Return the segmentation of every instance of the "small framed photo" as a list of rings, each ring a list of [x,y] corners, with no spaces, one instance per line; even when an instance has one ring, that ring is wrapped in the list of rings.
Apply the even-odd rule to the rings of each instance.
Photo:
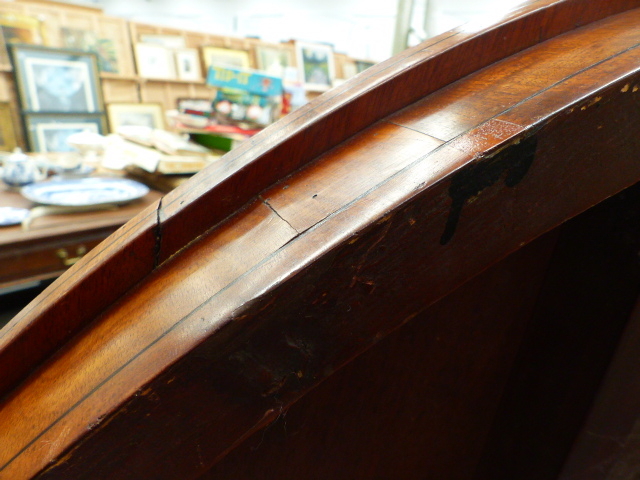
[[[196,81],[194,82],[202,81],[199,52],[195,49],[180,49],[175,51],[175,57],[177,76],[179,80],[190,81]]]
[[[173,50],[160,45],[141,43],[135,44],[135,53],[137,70],[140,77],[151,79],[166,80],[173,80],[177,78],[176,73],[175,63]]]
[[[33,152],[70,152],[75,150],[66,141],[71,134],[87,131],[100,134],[106,134],[106,124],[104,115],[99,114],[26,114],[24,118],[29,150]]]
[[[11,107],[9,102],[0,102],[0,151],[13,151],[17,146],[17,141],[15,133]]]
[[[244,50],[236,50],[210,46],[203,46],[202,49],[203,62],[207,73],[210,66],[223,67],[230,67],[242,69],[247,69],[251,68],[251,62],[249,52]]]
[[[282,78],[287,67],[291,67],[295,65],[295,59],[293,50],[289,48],[280,48],[273,46],[268,46],[255,46],[255,52],[256,68],[268,74]]]
[[[111,103],[107,105],[107,113],[109,122],[110,132],[115,133],[119,127],[126,126],[141,126],[148,127],[152,129],[164,129],[165,124],[164,119],[164,112],[161,104],[157,103]]]
[[[21,106],[26,113],[97,113],[103,111],[103,103],[95,54],[90,52],[25,45],[11,45],[12,59]]]
[[[295,42],[297,63],[302,75],[302,80],[307,90],[312,91],[326,91],[332,87],[335,76],[335,67],[333,49],[330,45],[301,42]]]

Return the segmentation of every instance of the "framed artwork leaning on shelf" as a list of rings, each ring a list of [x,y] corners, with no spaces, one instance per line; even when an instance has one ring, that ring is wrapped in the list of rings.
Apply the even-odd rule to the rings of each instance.
[[[174,51],[175,57],[177,76],[179,80],[199,82],[203,80],[201,70],[199,53],[197,49],[178,49]]]
[[[0,63],[7,64],[9,61],[7,46],[15,43],[22,44],[26,44],[41,45],[46,44],[42,22],[40,19],[27,15],[11,12],[0,12]]]
[[[101,134],[106,134],[106,122],[103,114],[25,114],[24,120],[29,150],[33,152],[69,152],[74,150],[67,142],[68,136],[85,131]]]
[[[160,45],[141,43],[135,44],[135,55],[137,71],[139,76],[144,78],[162,80],[173,80],[177,79],[175,62],[173,50]]]
[[[332,87],[335,76],[334,52],[331,46],[323,44],[302,42],[297,41],[295,44],[297,63],[305,88],[310,91],[326,91]]]
[[[256,66],[257,69],[271,75],[282,77],[284,73],[285,68],[295,66],[295,58],[293,50],[291,48],[262,45],[257,45],[254,47]]]
[[[107,105],[107,114],[109,122],[109,129],[111,133],[115,133],[119,127],[126,126],[139,126],[148,127],[154,129],[164,129],[165,125],[164,118],[164,112],[161,104],[157,103],[111,103]]]
[[[119,71],[117,54],[113,40],[104,38],[98,38],[93,31],[66,27],[61,27],[60,32],[63,46],[70,49],[76,49],[95,53],[97,58],[98,68],[100,72],[117,73]]]
[[[91,52],[26,45],[11,45],[11,55],[21,107],[24,113],[98,113],[104,110],[96,57]]]
[[[248,69],[252,67],[249,52],[244,50],[238,50],[209,46],[202,46],[201,50],[206,73],[211,66],[220,67],[230,67],[244,69]]]
[[[0,151],[13,151],[13,149],[17,147],[17,141],[14,126],[11,107],[9,102],[0,102]]]

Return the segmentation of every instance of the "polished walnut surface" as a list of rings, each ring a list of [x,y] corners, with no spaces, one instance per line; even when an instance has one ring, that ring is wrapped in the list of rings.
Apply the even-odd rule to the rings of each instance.
[[[483,31],[448,33],[372,68],[261,133],[133,219],[46,290],[0,333],[3,403],[0,413],[0,478],[279,478],[295,470],[297,478],[315,478],[314,462],[321,463],[324,474],[336,478],[382,478],[403,467],[401,478],[553,478],[566,454],[613,347],[585,348],[593,339],[619,336],[620,322],[591,322],[573,351],[576,357],[592,358],[594,377],[574,380],[586,403],[577,409],[559,408],[559,418],[566,418],[551,455],[537,444],[530,450],[541,455],[528,477],[517,469],[531,458],[525,450],[514,452],[501,439],[517,437],[512,417],[531,397],[520,360],[543,350],[549,359],[539,371],[553,376],[556,350],[538,346],[549,332],[539,311],[557,301],[552,293],[585,261],[569,261],[556,271],[547,267],[560,251],[565,258],[603,219],[594,213],[584,218],[589,228],[571,225],[564,234],[554,228],[639,181],[640,109],[640,1],[593,1],[533,2],[503,23]],[[305,414],[323,415],[311,421],[321,432],[281,439],[266,428],[290,410],[303,429]],[[355,408],[368,401],[372,431],[346,420],[333,424],[331,412],[343,402]],[[375,378],[405,378],[386,390],[384,381],[368,391],[348,379],[362,378],[372,365]],[[405,408],[410,420],[394,437],[375,436],[394,421],[387,413]],[[266,453],[290,442],[299,454],[279,462],[259,451],[262,436]],[[350,434],[360,442],[351,457],[334,448],[325,459],[322,445],[337,445]],[[616,319],[625,318],[638,293],[632,289],[619,296]],[[407,458],[384,453],[384,437],[399,443]],[[404,344],[399,329],[414,328],[423,344]],[[419,446],[412,450],[411,421],[422,434]],[[501,475],[498,470],[506,458],[519,459]],[[439,331],[452,346],[438,353]],[[438,424],[428,413],[437,411],[451,419]],[[411,402],[413,391],[434,403]],[[582,275],[600,279],[605,267]],[[389,367],[375,352],[389,351]],[[434,353],[432,371],[422,354]],[[358,471],[339,470],[355,461]],[[443,454],[427,454],[441,443]],[[581,371],[566,363],[562,372]],[[569,313],[566,328],[577,324]]]

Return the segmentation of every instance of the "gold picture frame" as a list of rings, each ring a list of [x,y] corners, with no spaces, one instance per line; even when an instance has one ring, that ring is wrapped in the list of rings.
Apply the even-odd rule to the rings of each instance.
[[[109,103],[107,106],[107,115],[109,123],[109,132],[116,133],[118,128],[122,126],[142,126],[154,129],[165,129],[164,113],[163,106],[159,103]]]
[[[9,102],[0,102],[0,151],[13,151],[18,145],[14,126],[12,109]]]
[[[229,67],[243,69],[248,69],[252,68],[250,51],[230,49],[220,47],[208,46],[203,46],[201,49],[203,60],[203,64],[205,68],[205,75],[207,74],[209,69],[211,66],[222,67]]]
[[[9,47],[13,44],[23,44],[44,45],[47,43],[44,35],[44,31],[41,20],[31,16],[12,12],[0,12],[0,64],[5,65],[9,65]]]

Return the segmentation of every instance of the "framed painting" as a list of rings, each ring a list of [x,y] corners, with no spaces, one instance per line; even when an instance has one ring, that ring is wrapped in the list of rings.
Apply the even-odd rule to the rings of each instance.
[[[21,106],[24,113],[97,113],[103,111],[103,103],[95,54],[90,52],[25,45],[11,45],[11,54]]]
[[[0,13],[0,29],[4,42],[8,45],[15,43],[41,45],[45,43],[42,28],[42,21],[36,18],[26,15],[14,13]]]
[[[114,43],[109,39],[98,38],[93,31],[66,27],[62,27],[60,31],[63,46],[67,48],[91,52],[95,53],[97,57],[98,67],[100,72],[118,73],[118,67],[117,56]]]
[[[280,48],[273,46],[259,46],[255,46],[255,52],[256,68],[270,75],[281,77],[283,77],[286,68],[295,65],[295,57],[292,49]]]
[[[9,102],[0,102],[0,151],[13,151],[17,146],[17,141],[14,126],[11,107]]]
[[[230,67],[242,69],[247,69],[251,68],[251,62],[249,52],[244,50],[238,50],[209,46],[202,46],[202,52],[203,62],[207,73],[210,66],[223,67]]]
[[[24,114],[25,130],[30,151],[46,153],[51,152],[70,152],[75,150],[66,141],[71,134],[87,131],[100,134],[106,134],[106,124],[104,115],[100,114]]]
[[[154,129],[164,129],[165,124],[164,119],[164,112],[161,104],[157,103],[111,103],[107,105],[107,114],[109,122],[109,128],[111,133],[115,133],[120,126],[142,126]]]
[[[297,63],[302,76],[301,80],[304,84],[306,89],[310,91],[326,91],[332,87],[335,76],[335,65],[334,60],[333,49],[330,45],[302,42],[295,43]]]
[[[202,81],[202,78],[199,52],[195,49],[180,49],[175,51],[175,57],[177,76],[179,80],[188,81],[193,81],[195,82]]]
[[[174,80],[177,78],[176,73],[176,69],[173,50],[160,45],[141,43],[135,44],[135,53],[137,70],[140,77],[151,79],[166,80]]]

